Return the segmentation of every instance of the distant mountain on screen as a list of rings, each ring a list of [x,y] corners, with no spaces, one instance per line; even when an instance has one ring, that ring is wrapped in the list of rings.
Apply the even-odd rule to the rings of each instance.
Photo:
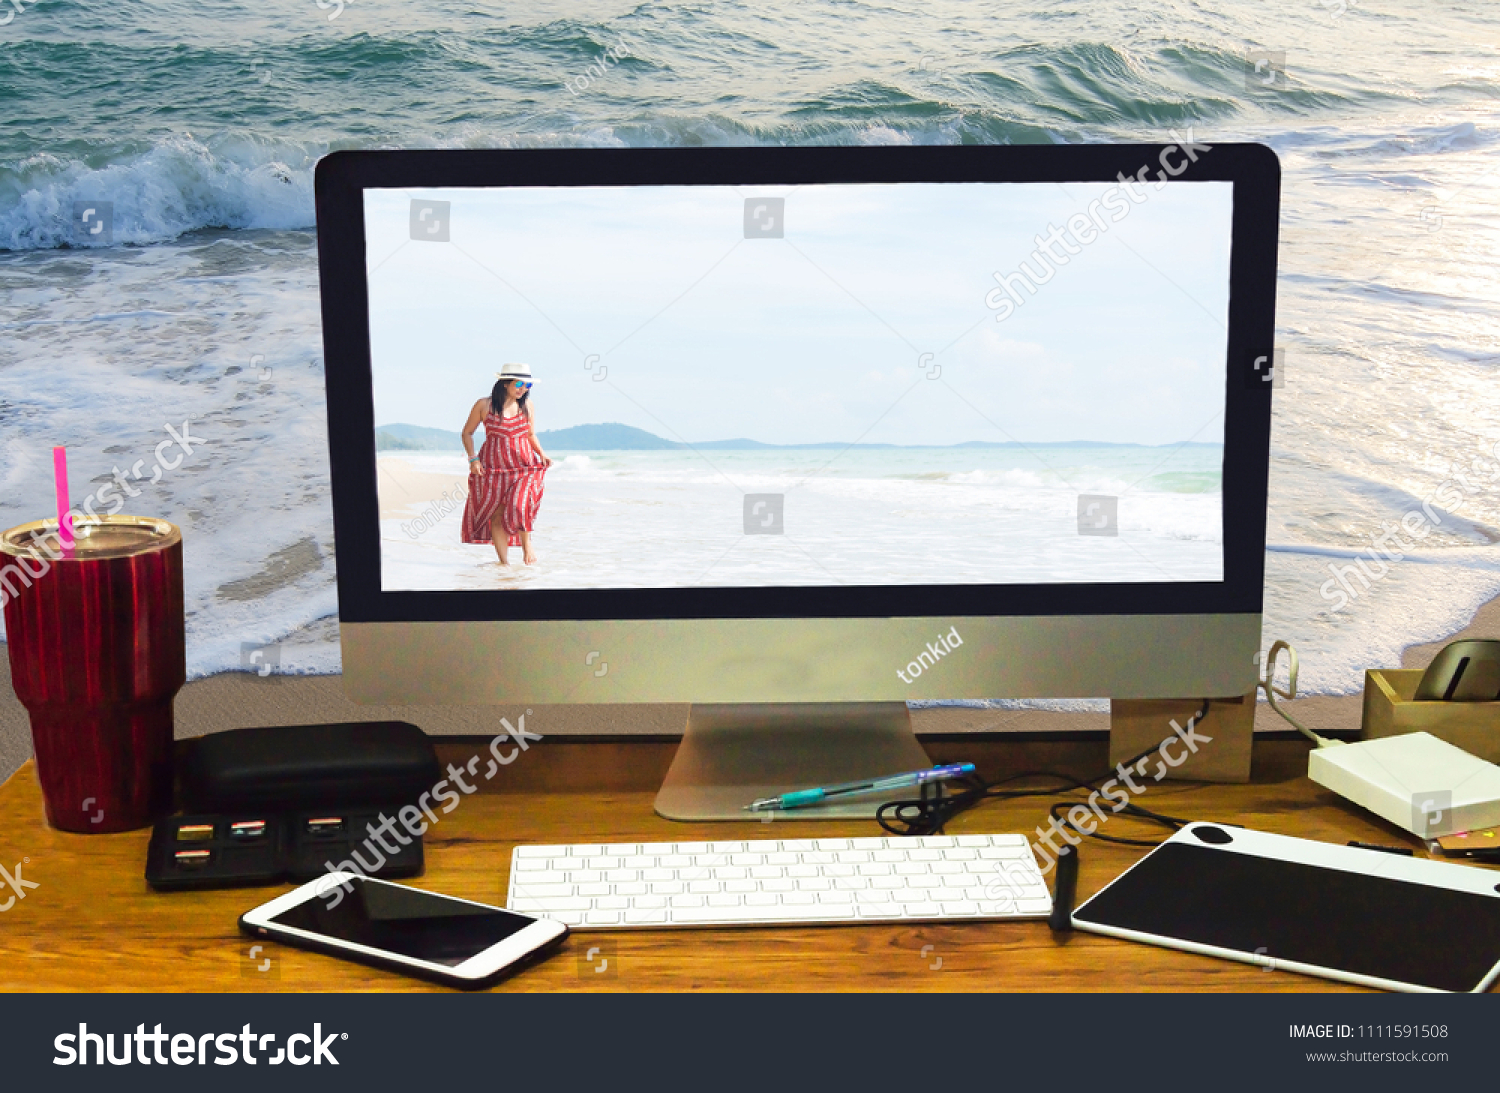
[[[459,432],[407,424],[396,423],[376,427],[376,450],[426,450],[463,451],[461,439]]]
[[[1218,448],[1218,444],[1195,442],[1151,446],[1123,445],[1097,441],[1017,442],[968,441],[946,446],[908,446],[888,444],[848,444],[841,442],[824,442],[801,444],[770,444],[746,438],[696,442],[689,444],[668,440],[642,429],[620,423],[601,423],[542,431],[538,436],[545,449],[565,451],[698,450],[786,450],[790,449],[859,450],[893,449],[905,447],[992,448],[1185,447]],[[408,424],[396,423],[376,427],[376,451],[407,450],[458,451],[463,447],[459,432]]]

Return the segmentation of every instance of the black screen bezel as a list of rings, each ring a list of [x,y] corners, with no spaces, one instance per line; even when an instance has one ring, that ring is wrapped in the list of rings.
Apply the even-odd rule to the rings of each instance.
[[[1263,597],[1271,390],[1244,382],[1253,360],[1274,345],[1280,165],[1273,151],[1258,143],[1197,146],[1192,162],[1173,144],[887,148],[777,148],[341,151],[320,160],[315,179],[321,296],[340,615],[345,622],[1117,615],[1261,613]],[[365,189],[524,186],[745,185],[930,182],[1113,182],[1149,167],[1148,180],[1156,178],[1165,154],[1182,181],[1230,181],[1233,188],[1223,481],[1223,582],[1070,583],[1015,585],[893,585],[544,590],[381,591],[363,193]]]

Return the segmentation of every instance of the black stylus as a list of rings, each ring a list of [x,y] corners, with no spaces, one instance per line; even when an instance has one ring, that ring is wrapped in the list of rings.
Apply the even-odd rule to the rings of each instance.
[[[1078,855],[1076,847],[1065,845],[1059,851],[1055,867],[1054,905],[1049,921],[1052,931],[1072,931],[1072,916],[1076,895],[1078,867]]]

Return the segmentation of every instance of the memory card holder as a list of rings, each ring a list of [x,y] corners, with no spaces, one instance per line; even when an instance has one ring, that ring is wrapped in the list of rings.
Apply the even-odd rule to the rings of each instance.
[[[398,809],[360,809],[276,814],[193,814],[164,818],[156,823],[149,846],[145,874],[148,885],[159,891],[195,890],[309,881],[335,868],[391,879],[419,876],[424,870],[423,838],[393,822]]]

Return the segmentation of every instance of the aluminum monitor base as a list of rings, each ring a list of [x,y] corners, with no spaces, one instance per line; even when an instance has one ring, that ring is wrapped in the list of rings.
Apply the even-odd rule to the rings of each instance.
[[[793,790],[926,768],[933,764],[914,734],[905,702],[866,703],[734,704],[693,704],[683,739],[656,799],[655,811],[666,819],[685,821],[819,819],[873,816],[879,805],[891,799],[913,799],[920,791],[906,788],[893,794],[862,797],[838,804],[777,812],[749,813],[744,806],[753,800]]]

